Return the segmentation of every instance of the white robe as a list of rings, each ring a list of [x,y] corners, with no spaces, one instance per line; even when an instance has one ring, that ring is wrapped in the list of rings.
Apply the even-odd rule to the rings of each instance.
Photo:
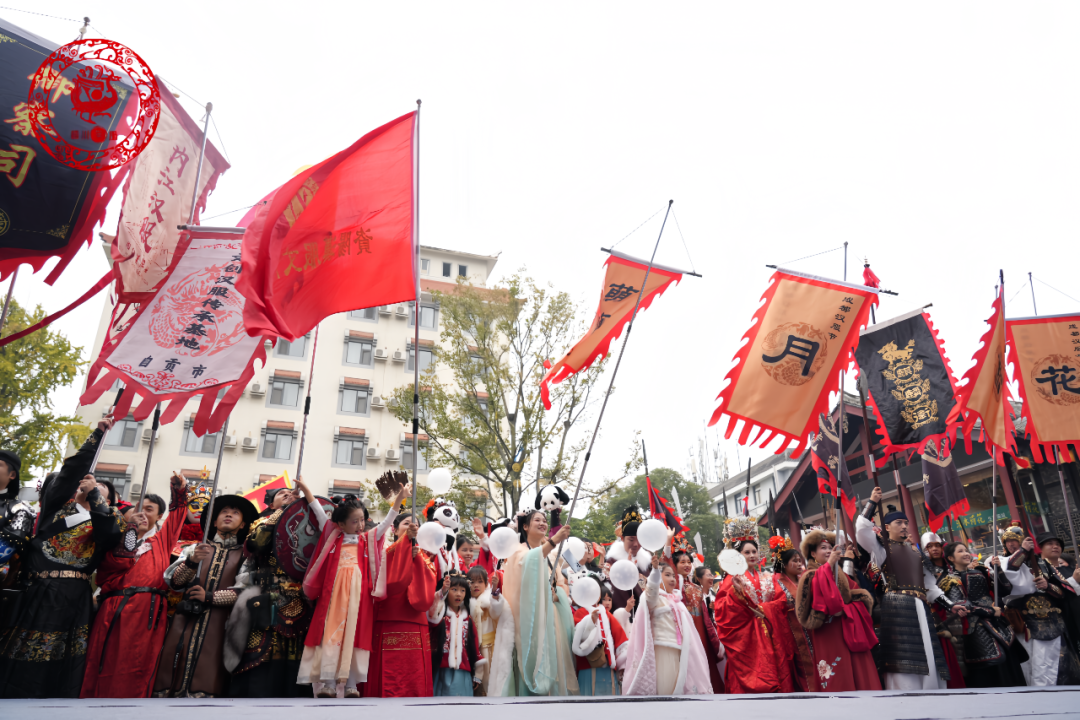
[[[886,672],[884,676],[886,690],[922,690],[945,689],[947,684],[938,677],[932,643],[939,641],[927,617],[924,602],[915,602],[928,670],[926,675]],[[856,518],[855,531],[856,539],[861,547],[870,554],[873,562],[882,568],[887,558],[887,553],[878,538],[872,522],[861,515]],[[924,585],[927,589],[927,602],[932,603],[943,594],[929,571],[924,568]]]

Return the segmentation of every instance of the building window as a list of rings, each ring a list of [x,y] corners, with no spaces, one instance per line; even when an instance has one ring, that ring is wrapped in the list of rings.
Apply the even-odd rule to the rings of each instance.
[[[335,454],[334,461],[335,465],[359,468],[365,467],[365,459],[366,441],[365,437],[339,436],[335,441]]]
[[[433,330],[437,329],[438,321],[438,306],[421,304],[420,315],[421,328]],[[415,327],[415,302],[409,302],[409,327]]]
[[[136,448],[139,431],[141,424],[133,420],[124,419],[115,423],[113,427],[105,438],[105,445],[113,448],[134,449]]]
[[[754,505],[757,505],[761,503],[761,487],[759,486],[753,488]]]
[[[269,429],[265,431],[262,445],[261,458],[267,460],[291,460],[292,456],[293,438],[294,432],[273,429]]]
[[[301,358],[305,357],[307,336],[305,336],[291,342],[282,339],[278,339],[274,354],[278,357]]]
[[[125,498],[125,491],[130,478],[127,474],[118,474],[107,472],[103,472],[99,470],[94,472],[95,479],[99,481],[107,481],[113,484],[119,498]]]
[[[217,450],[217,443],[220,433],[197,436],[194,431],[190,423],[186,423],[184,439],[184,454],[209,455],[215,454]]]
[[[302,385],[298,379],[284,378],[275,376],[271,378],[268,402],[268,407],[297,408]]]
[[[434,357],[433,349],[420,347],[420,364],[419,366],[420,372],[423,372],[433,363]],[[410,372],[414,372],[415,350],[411,345],[408,349],[408,359],[406,365],[406,371]]]
[[[407,440],[401,445],[402,463],[401,467],[406,470],[411,470],[413,466],[413,461],[412,454],[413,446],[411,440]],[[417,468],[417,472],[427,472],[429,468],[426,454],[426,446],[421,442]]]
[[[442,276],[446,278],[450,278],[452,273],[452,264],[448,262],[444,262],[442,265]]]
[[[430,272],[430,259],[421,259],[421,274],[428,275]]]
[[[468,269],[466,265],[458,265],[458,275],[461,277],[467,277],[468,273]]]
[[[370,322],[378,322],[378,309],[374,307],[350,311],[348,315],[349,319],[360,320]]]
[[[345,364],[366,367],[373,367],[374,351],[374,339],[368,339],[346,338]]]
[[[347,414],[368,416],[370,409],[369,401],[370,399],[370,389],[366,387],[342,387],[340,391],[339,408],[339,412]]]

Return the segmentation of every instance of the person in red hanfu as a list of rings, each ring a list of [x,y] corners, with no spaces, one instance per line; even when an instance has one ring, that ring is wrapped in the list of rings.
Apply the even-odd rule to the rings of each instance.
[[[119,545],[107,553],[98,569],[96,578],[100,592],[97,611],[88,643],[87,662],[80,698],[122,698],[150,696],[158,659],[168,626],[165,571],[171,564],[170,555],[184,522],[187,508],[187,481],[180,474],[171,477],[171,502],[169,515],[160,529],[151,525],[146,515],[140,511],[134,515]]]
[[[488,662],[482,655],[476,626],[471,616],[470,600],[471,590],[468,577],[452,569],[443,577],[443,587],[436,594],[428,613],[430,640],[432,654],[433,696],[458,696],[473,697],[475,689],[481,685],[481,678],[479,674]]]
[[[760,570],[757,534],[757,519],[751,515],[725,520],[724,534],[727,547],[735,550],[744,556],[749,569],[742,575],[728,575],[720,585],[714,603],[714,615],[719,638],[725,650],[726,663],[724,683],[727,694],[794,692],[793,655],[786,655],[777,647],[778,629],[786,630],[787,597],[772,572]]]
[[[870,650],[879,643],[870,616],[874,598],[869,592],[860,588],[854,577],[854,548],[849,546],[846,556],[843,548],[834,546],[836,534],[815,528],[804,536],[800,547],[808,559],[807,569],[800,579],[796,599],[796,612],[803,627],[810,631],[817,682],[821,692],[868,690],[881,690],[880,676]],[[851,576],[842,570],[838,571],[838,564],[846,557],[850,562]]]
[[[315,560],[306,572],[303,584],[304,595],[317,603],[307,634],[296,683],[311,684],[313,691],[318,698],[360,697],[359,685],[368,679],[375,611],[373,598],[387,597],[387,556],[383,538],[397,517],[398,507],[412,488],[407,483],[398,492],[385,519],[377,526],[364,531],[367,513],[360,500],[350,496],[335,508],[329,522],[325,524],[315,555]]]
[[[592,608],[575,606],[573,614],[575,629],[572,649],[575,656],[579,689],[581,696],[621,695],[621,679],[625,667],[628,645],[627,634],[611,612],[611,591],[597,576],[589,576],[578,581],[596,581],[600,588],[600,599],[598,604]]]
[[[367,683],[363,689],[365,697],[431,697],[433,691],[430,640],[426,614],[434,597],[438,572],[434,558],[415,544],[415,536],[419,526],[410,515],[404,514],[395,519],[396,542],[387,550],[386,575],[386,596],[375,603],[375,621]]]

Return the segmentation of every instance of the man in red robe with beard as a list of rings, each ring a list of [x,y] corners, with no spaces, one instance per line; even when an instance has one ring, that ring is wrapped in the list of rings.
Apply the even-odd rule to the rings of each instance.
[[[386,596],[375,603],[375,621],[367,682],[363,691],[366,697],[430,697],[433,693],[430,644],[427,611],[433,602],[438,572],[431,556],[414,544],[418,526],[410,515],[402,514],[395,519],[396,542],[386,551]]]

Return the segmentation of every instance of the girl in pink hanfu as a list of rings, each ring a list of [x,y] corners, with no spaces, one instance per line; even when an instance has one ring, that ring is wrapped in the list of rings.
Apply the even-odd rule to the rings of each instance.
[[[661,568],[659,555],[654,553],[652,561],[653,568],[646,585],[645,597],[648,612],[639,611],[633,624],[622,687],[623,695],[683,695],[714,694],[707,658],[692,617],[683,602],[676,575],[670,564],[664,563]]]
[[[359,697],[358,684],[366,681],[373,629],[374,599],[386,596],[386,549],[383,539],[398,513],[397,508],[411,490],[408,485],[399,491],[386,518],[375,528],[362,533],[367,517],[367,511],[359,500],[351,496],[337,506],[323,529],[313,562],[306,573],[303,584],[304,595],[317,603],[307,636],[297,680],[299,684],[311,684],[317,698]]]

